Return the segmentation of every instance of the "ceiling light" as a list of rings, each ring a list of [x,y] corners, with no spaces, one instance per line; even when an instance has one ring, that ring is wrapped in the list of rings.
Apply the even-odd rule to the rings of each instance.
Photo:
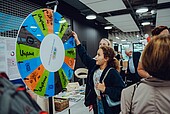
[[[59,21],[60,25],[61,24],[66,22],[65,18],[64,20]]]
[[[34,26],[30,26],[31,29],[36,29],[38,27]]]
[[[54,32],[57,34],[59,34],[59,32]]]
[[[151,14],[156,14],[156,10],[151,10]]]
[[[127,40],[121,40],[123,42]]]
[[[112,29],[112,26],[107,26],[105,27],[103,28],[105,29]]]
[[[86,19],[91,20],[96,19],[96,15],[92,14],[93,15],[88,15],[87,14]]]
[[[148,11],[148,8],[147,7],[143,7],[138,9],[137,8],[136,13],[144,13]]]
[[[121,39],[118,37],[116,37],[116,39]]]
[[[144,25],[143,26],[152,24],[149,22],[144,22],[140,24]]]
[[[37,36],[41,36],[41,34],[37,34]]]

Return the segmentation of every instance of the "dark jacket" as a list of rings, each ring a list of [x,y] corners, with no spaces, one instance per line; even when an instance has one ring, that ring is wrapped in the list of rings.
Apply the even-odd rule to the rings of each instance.
[[[110,108],[107,103],[106,101],[105,94],[109,95],[110,98],[114,101],[120,101],[121,93],[121,92],[124,87],[124,83],[119,73],[115,69],[111,69],[106,77],[104,81],[106,88],[104,93],[101,93],[101,96],[104,109],[105,113],[106,114],[113,114],[113,112],[116,112],[113,107]],[[100,67],[97,65],[96,66],[96,62],[93,58],[89,56],[84,48],[84,47],[81,46],[81,44],[77,46],[77,50],[80,57],[82,61],[88,69],[88,74],[86,86],[85,97],[85,105],[87,106],[92,105],[96,103],[96,100],[97,96],[94,89],[93,76],[94,72]],[[100,83],[102,83],[102,80],[105,74],[110,67],[111,66],[107,66],[102,73],[100,80]],[[117,108],[116,106],[115,108]],[[117,113],[119,113],[118,111]]]
[[[134,77],[132,77],[132,81],[135,83],[139,81],[140,81],[140,77],[137,71],[138,64],[140,57],[141,53],[139,52],[133,52],[133,56],[132,54],[133,60],[135,71]],[[128,64],[127,71],[127,73],[130,73],[129,66]],[[129,63],[129,61],[127,62]]]

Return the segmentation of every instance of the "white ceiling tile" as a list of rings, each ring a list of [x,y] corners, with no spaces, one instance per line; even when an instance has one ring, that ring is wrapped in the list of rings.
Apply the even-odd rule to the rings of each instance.
[[[122,22],[117,23],[119,22],[115,22],[114,25],[121,27],[126,27],[134,25],[135,24],[131,21],[120,21]]]
[[[124,32],[130,32],[137,31],[135,27],[134,29],[133,27],[131,28],[122,28],[120,29]],[[138,29],[138,31],[139,31],[139,30]]]
[[[139,31],[139,29],[136,24],[134,20],[133,19],[130,14],[124,14],[126,15],[121,15],[108,17],[104,18],[107,20],[115,26],[124,32]]]
[[[103,0],[78,0],[81,2],[85,4],[90,4],[98,2],[102,2]],[[105,1],[107,0],[104,0]]]
[[[126,21],[131,21],[133,19],[127,15],[129,15],[131,14],[127,14],[125,15],[120,15],[116,16],[106,17],[106,19],[114,22],[115,23]],[[128,18],[127,19],[127,17],[128,17]]]
[[[168,27],[169,29],[170,27],[170,22],[160,22],[155,24],[157,25],[155,26],[160,26],[164,25]]]
[[[169,11],[170,13],[170,8],[166,8],[168,9],[162,9],[157,11],[156,24],[156,26],[158,26],[162,25],[170,27],[170,15]]]
[[[170,0],[158,0],[158,4],[163,3],[170,2]]]
[[[125,26],[120,28],[123,29],[136,29],[136,27],[132,26],[126,26],[128,27]]]
[[[170,24],[170,16],[166,16],[158,18],[157,17],[157,22],[169,22]]]
[[[170,8],[165,9],[157,10],[157,17],[160,17],[170,15],[169,11],[170,13]]]
[[[119,10],[124,9],[126,9],[126,7],[123,2],[122,0],[94,0],[93,2],[90,0],[79,0],[90,8],[97,13],[101,13],[106,12]]]

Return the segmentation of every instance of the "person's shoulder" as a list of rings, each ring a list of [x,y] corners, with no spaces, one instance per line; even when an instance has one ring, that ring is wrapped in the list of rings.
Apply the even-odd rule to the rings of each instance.
[[[111,76],[117,76],[121,77],[120,73],[114,68],[111,68],[110,71],[111,74],[115,74],[113,75]]]
[[[133,55],[136,56],[140,56],[141,54],[141,52],[133,52]]]
[[[115,73],[119,73],[118,72],[115,68],[110,68],[110,71]]]
[[[134,85],[135,87],[134,83],[133,85],[127,87],[122,90],[122,94],[125,95],[129,95],[129,97],[130,99],[132,95],[135,90],[134,89]]]

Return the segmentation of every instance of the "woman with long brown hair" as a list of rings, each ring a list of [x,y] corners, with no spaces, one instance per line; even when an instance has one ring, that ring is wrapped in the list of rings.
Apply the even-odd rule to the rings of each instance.
[[[169,35],[170,33],[167,26],[157,26],[159,27],[155,27],[152,31],[151,34],[152,32],[152,39],[154,36],[161,35]],[[150,76],[148,73],[149,72],[146,72],[143,68],[141,58],[140,59],[138,65],[138,66],[137,70],[139,75],[143,78],[146,78]]]
[[[147,44],[143,52],[142,58],[142,64],[144,69],[150,76],[142,80],[134,92],[134,88],[132,93],[129,88],[123,89],[121,99],[121,114],[130,114],[129,111],[132,114],[168,114],[169,112],[170,104],[169,106],[170,100],[170,58],[169,60],[170,54],[170,35],[157,35]],[[134,87],[136,86],[131,86]]]
[[[95,59],[91,58],[87,53],[83,46],[81,44],[76,33],[74,32],[73,31],[73,35],[75,39],[75,41],[77,46],[76,47],[79,55],[82,61],[86,66],[87,67],[89,72],[88,73],[86,88],[85,95],[85,105],[90,107],[90,109],[91,109],[93,105],[94,114],[119,114],[120,110],[120,104],[118,104],[112,107],[109,107],[108,103],[106,100],[106,95],[108,95],[112,101],[116,102],[120,101],[120,98],[121,92],[124,87],[124,83],[120,75],[116,69],[115,60],[115,54],[114,49],[108,46],[100,46],[97,52]],[[105,76],[106,74],[106,78]]]

